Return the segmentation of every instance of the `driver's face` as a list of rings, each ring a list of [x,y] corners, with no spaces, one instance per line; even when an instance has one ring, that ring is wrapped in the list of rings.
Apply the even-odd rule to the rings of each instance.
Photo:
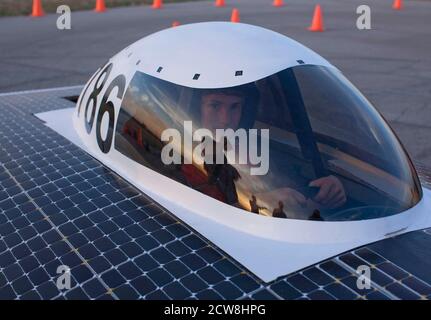
[[[229,128],[235,130],[238,128],[240,122],[244,101],[244,97],[219,93],[211,93],[205,95],[202,97],[201,112],[201,118],[202,126],[210,130],[221,129],[227,129]]]

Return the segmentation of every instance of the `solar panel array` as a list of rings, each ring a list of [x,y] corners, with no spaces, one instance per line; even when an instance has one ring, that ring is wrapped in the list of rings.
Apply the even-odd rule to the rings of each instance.
[[[63,97],[79,94],[79,88],[54,91],[0,95],[0,299],[431,299],[431,286],[414,275],[400,268],[368,247],[361,248],[268,283],[263,282],[201,235],[69,141],[47,127],[32,114],[75,106]],[[356,267],[363,264],[371,266],[371,288],[359,290],[357,286]],[[65,264],[71,269],[71,289],[59,289],[56,284],[60,275],[56,269]],[[431,242],[431,231],[421,231]]]

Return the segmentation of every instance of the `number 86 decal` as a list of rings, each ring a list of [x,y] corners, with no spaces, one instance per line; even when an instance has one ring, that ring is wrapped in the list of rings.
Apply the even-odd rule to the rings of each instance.
[[[111,146],[114,132],[113,129],[115,121],[115,111],[113,102],[108,100],[109,96],[114,89],[114,88],[118,88],[116,98],[121,99],[125,90],[126,79],[124,75],[118,75],[109,85],[102,98],[99,109],[96,121],[96,137],[99,148],[104,153],[109,153]],[[104,67],[100,73],[96,72],[94,76],[90,79],[90,83],[85,89],[82,96],[84,97],[88,89],[97,75],[97,80],[94,82],[93,89],[85,106],[84,115],[85,128],[88,134],[90,134],[94,124],[96,110],[98,103],[98,98],[105,85],[113,67],[112,62]],[[102,120],[105,113],[108,113],[109,119],[107,133],[105,139],[102,138]],[[92,106],[91,114],[89,119],[87,119],[88,111],[91,104]],[[82,100],[78,109],[78,116],[79,116],[83,102]],[[101,81],[102,77],[104,77],[102,83]]]

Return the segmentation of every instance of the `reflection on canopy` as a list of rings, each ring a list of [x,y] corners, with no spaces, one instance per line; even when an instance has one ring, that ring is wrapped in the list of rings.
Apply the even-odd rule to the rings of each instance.
[[[216,199],[256,214],[285,218],[334,221],[371,219],[399,213],[415,205],[421,199],[421,188],[411,162],[390,128],[368,101],[336,69],[318,66],[302,65],[287,69],[256,82],[237,87],[217,89],[195,89],[181,86],[138,72],[134,76],[125,95],[116,127],[115,148],[124,155],[162,174]],[[232,129],[269,129],[269,172],[262,176],[250,174],[250,165],[230,162],[223,165],[205,163],[198,165],[182,142],[175,145],[175,150],[183,159],[182,164],[165,165],[161,160],[161,151],[166,142],[161,141],[161,134],[165,129],[173,128],[183,132],[184,121],[193,121],[193,129],[183,133],[190,138],[197,128],[213,126],[221,126],[223,122]],[[322,187],[309,187],[310,182],[322,179],[329,183],[327,199],[315,201],[322,194]],[[345,194],[345,201],[337,200],[341,193]]]

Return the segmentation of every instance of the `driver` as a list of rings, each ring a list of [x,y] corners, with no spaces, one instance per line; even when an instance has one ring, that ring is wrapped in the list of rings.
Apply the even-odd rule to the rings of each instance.
[[[251,103],[256,105],[259,98],[256,87],[252,84],[234,88],[215,90],[204,90],[200,95],[197,105],[199,106],[198,113],[200,117],[201,126],[214,132],[217,129],[226,129],[251,128],[256,117],[257,107],[251,108],[247,100],[255,100]],[[332,209],[342,206],[346,200],[345,190],[340,180],[334,176],[330,175],[311,181],[309,187],[317,187],[319,190],[315,196],[311,199],[315,208],[324,209]],[[208,174],[206,178],[199,176],[200,189],[205,193],[218,199],[229,203],[226,199],[235,199],[235,203],[229,204],[236,205],[237,197],[234,182],[241,177],[229,163],[224,165],[225,170],[224,179],[222,184],[211,184],[211,181],[217,181],[217,177],[211,176],[210,166],[206,164],[205,168]],[[283,207],[283,202],[290,207],[305,207],[307,204],[307,199],[302,193],[292,188],[285,187],[258,195],[257,198],[263,199],[271,192],[271,198],[283,199],[276,202],[274,207],[279,208],[275,212]],[[190,165],[183,167],[183,173],[187,181],[193,186],[193,175],[196,173]],[[231,175],[230,181],[225,177]],[[202,188],[203,183],[206,187]],[[227,187],[223,188],[226,183]]]

